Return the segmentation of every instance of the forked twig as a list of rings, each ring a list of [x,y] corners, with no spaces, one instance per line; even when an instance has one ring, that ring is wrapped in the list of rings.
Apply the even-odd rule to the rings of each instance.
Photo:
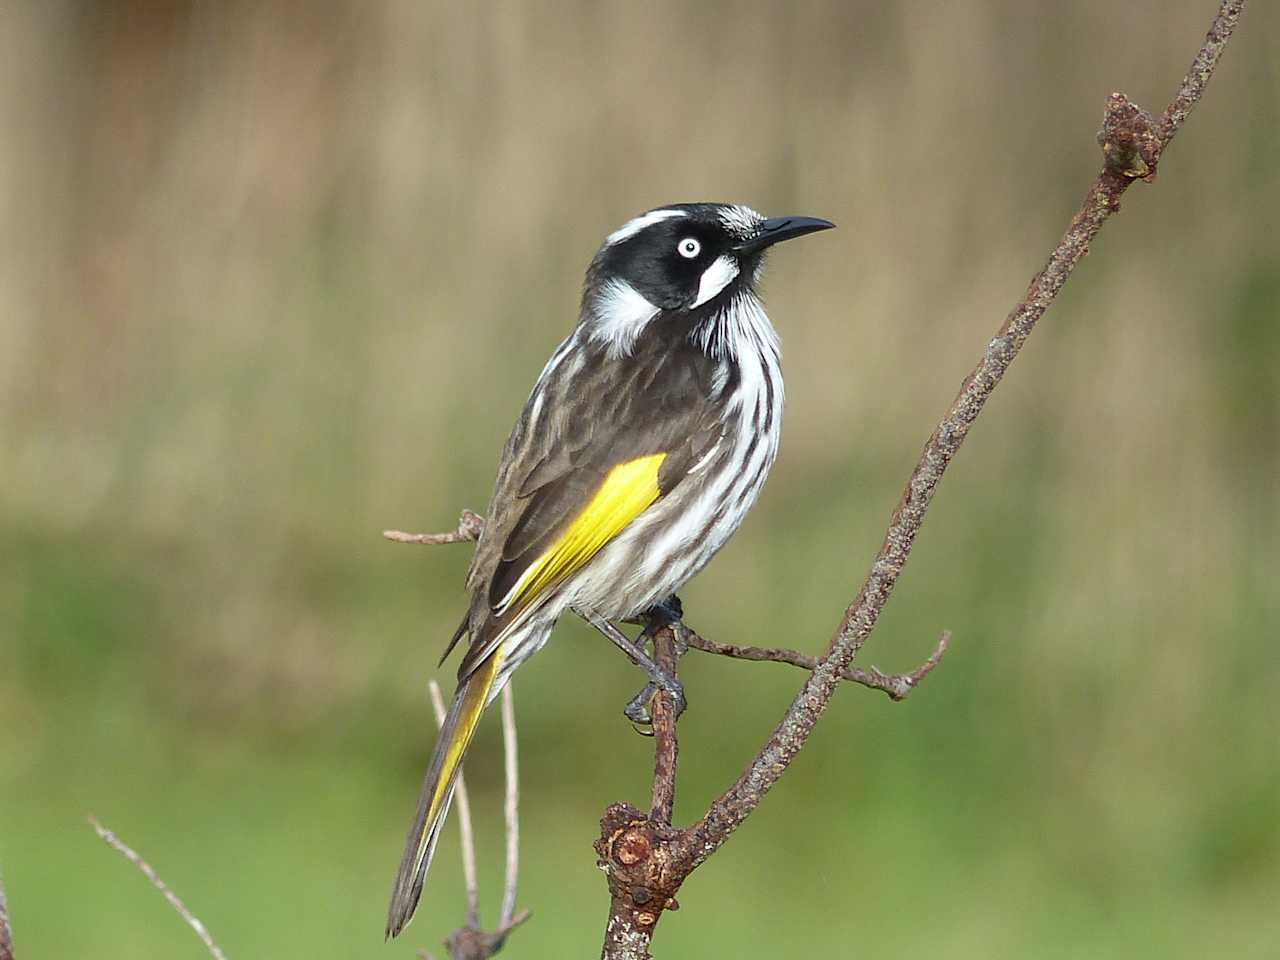
[[[226,956],[214,940],[206,927],[156,873],[152,867],[135,851],[118,838],[112,831],[105,827],[93,816],[89,816],[88,821],[100,838],[134,865],[162,895],[174,910],[191,928],[201,940],[210,954],[217,960],[226,960]]]

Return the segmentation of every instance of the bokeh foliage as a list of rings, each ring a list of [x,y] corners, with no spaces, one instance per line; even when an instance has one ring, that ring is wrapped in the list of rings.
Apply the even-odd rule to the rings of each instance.
[[[383,526],[448,529],[463,505],[483,509],[498,448],[535,375],[574,317],[582,268],[604,234],[638,211],[673,200],[720,199],[836,220],[841,229],[777,252],[768,275],[769,308],[784,337],[789,403],[782,456],[758,509],[713,567],[683,593],[690,622],[711,636],[820,649],[864,572],[918,448],[992,331],[1054,242],[1100,161],[1092,137],[1112,88],[1155,110],[1167,102],[1205,29],[1212,2],[712,3],[17,3],[0,17],[0,789],[0,853],[22,956],[198,956],[195,939],[83,823],[90,810],[142,850],[236,956],[411,956],[458,924],[462,905],[453,827],[441,845],[426,905],[404,943],[380,947],[382,909],[432,735],[423,686],[461,609],[466,548],[409,549],[380,542]],[[690,882],[656,942],[662,956],[1143,957],[1272,956],[1280,946],[1279,589],[1280,486],[1280,182],[1276,175],[1280,19],[1262,3],[1250,11],[1204,103],[1164,160],[1158,185],[1137,185],[1015,367],[954,465],[864,663],[913,666],[945,625],[956,632],[952,657],[906,705],[850,688],[757,818]],[[618,713],[641,677],[581,625],[569,622],[515,683],[523,745],[524,903],[536,914],[508,947],[512,957],[594,956],[607,906],[589,845],[605,802],[645,797],[649,749]],[[790,667],[712,661],[688,657],[678,818],[690,817],[741,768],[799,684]],[[500,763],[492,721],[469,762],[490,918],[498,896]]]

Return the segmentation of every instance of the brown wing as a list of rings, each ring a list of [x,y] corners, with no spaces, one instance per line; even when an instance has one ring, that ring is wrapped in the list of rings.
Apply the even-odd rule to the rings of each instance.
[[[657,335],[641,337],[631,357],[611,358],[600,347],[581,338],[574,341],[540,378],[509,438],[503,454],[484,529],[466,581],[474,596],[468,623],[473,640],[460,669],[460,677],[468,675],[492,648],[496,631],[481,629],[531,564],[543,556],[595,496],[614,467],[653,454],[665,454],[658,476],[659,496],[671,491],[721,435],[722,397],[732,394],[731,383],[714,383],[715,362],[681,336],[673,339]]]

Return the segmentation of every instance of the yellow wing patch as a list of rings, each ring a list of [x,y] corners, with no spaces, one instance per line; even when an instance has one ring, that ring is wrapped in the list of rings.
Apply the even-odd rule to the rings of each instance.
[[[609,472],[599,490],[555,543],[533,562],[517,583],[503,607],[514,603],[522,607],[546,591],[562,583],[577,571],[660,496],[658,472],[667,455],[657,453],[619,464]]]

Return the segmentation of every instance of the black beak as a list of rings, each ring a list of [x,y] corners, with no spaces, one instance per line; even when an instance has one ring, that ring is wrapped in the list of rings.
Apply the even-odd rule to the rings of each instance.
[[[834,228],[836,225],[824,219],[807,217],[792,216],[766,219],[760,226],[755,236],[737,246],[734,251],[740,254],[749,254],[757,252],[778,242],[798,237],[818,231]]]

